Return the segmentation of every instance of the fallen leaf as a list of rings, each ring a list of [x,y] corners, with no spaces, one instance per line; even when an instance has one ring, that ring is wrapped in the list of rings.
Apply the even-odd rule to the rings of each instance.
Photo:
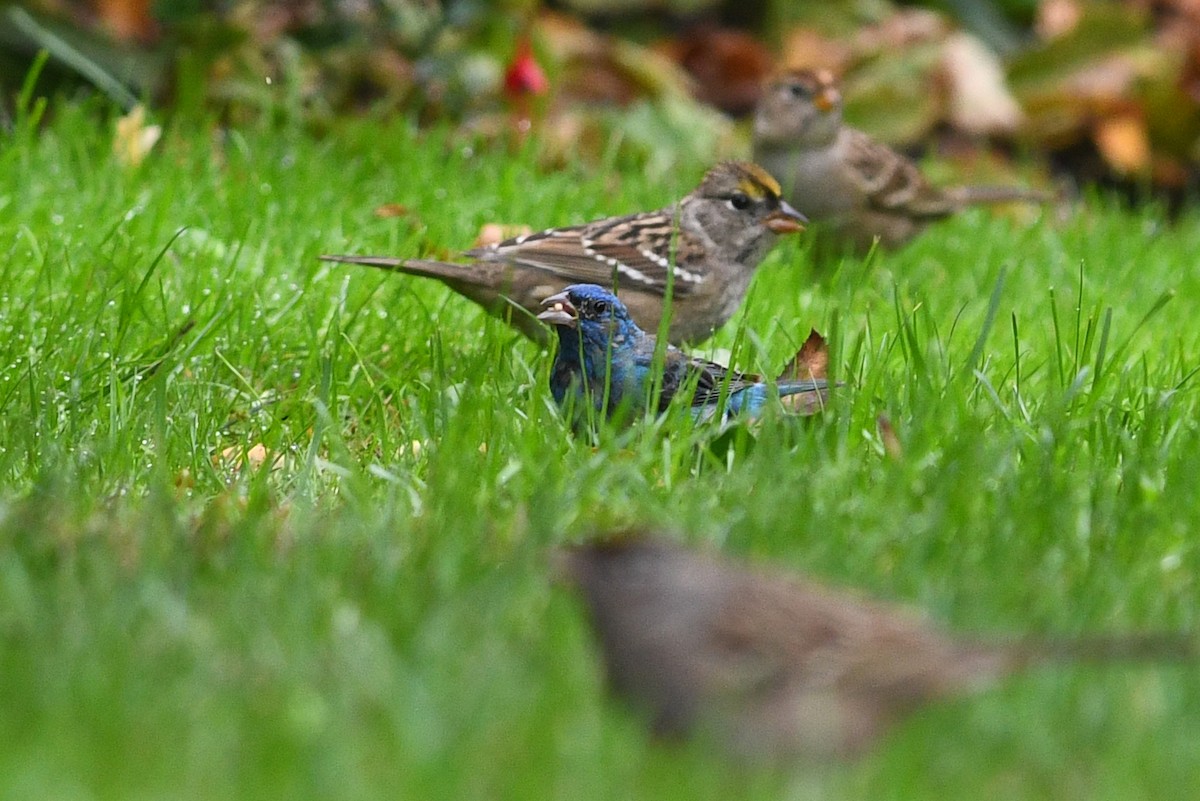
[[[176,489],[187,491],[195,487],[195,480],[189,469],[185,467],[176,474],[174,482]]]
[[[780,376],[779,380],[793,379],[798,380],[825,379],[827,375],[829,354],[826,339],[815,329],[811,329],[809,334],[802,346],[793,359]]]
[[[877,424],[881,440],[885,453],[890,457],[897,460],[901,459],[903,455],[903,450],[898,436],[889,418],[885,415],[880,415],[877,420]]]
[[[960,130],[975,135],[1007,134],[1016,130],[1024,118],[1021,109],[1006,86],[1004,72],[997,55],[975,37],[967,33],[959,32],[948,37],[943,46],[942,66],[949,92],[948,115],[951,123]]]
[[[157,24],[151,13],[151,0],[94,0],[94,10],[106,29],[118,40],[127,41],[149,42],[154,39],[158,31]]]
[[[744,32],[729,28],[702,26],[663,46],[664,51],[669,55],[695,79],[696,96],[700,100],[733,115],[748,114],[757,103],[763,84],[774,68],[774,59],[759,40]]]
[[[916,8],[906,8],[892,13],[879,23],[862,27],[850,40],[859,61],[876,56],[891,57],[916,45],[935,43],[943,39],[950,29],[950,24],[944,16],[933,10]]]
[[[527,225],[492,223],[487,223],[482,226],[474,243],[475,247],[484,247],[496,244],[520,236],[532,233],[531,227]]]
[[[138,104],[127,114],[117,120],[113,144],[113,152],[118,161],[127,167],[136,167],[142,163],[147,155],[161,137],[162,131],[161,125],[146,125],[146,114],[144,106]]]
[[[239,446],[229,446],[213,457],[214,464],[220,464],[237,469],[247,468],[256,470],[267,464],[270,457],[265,445],[258,443],[243,451]],[[270,471],[281,470],[284,466],[284,455],[278,454],[270,462]]]
[[[381,218],[393,218],[407,216],[411,213],[408,207],[399,203],[386,203],[381,205],[374,210],[374,216]]]
[[[1079,0],[1041,0],[1038,5],[1034,27],[1037,34],[1043,40],[1053,39],[1071,32],[1078,25],[1083,13]]]
[[[806,27],[792,29],[784,38],[781,61],[787,70],[812,70],[827,69],[839,75],[845,72],[851,61],[853,55],[851,47],[845,40],[832,38]]]
[[[1144,120],[1135,110],[1102,119],[1095,124],[1093,131],[1093,138],[1100,153],[1115,172],[1125,175],[1143,173],[1148,169],[1151,163],[1151,148]]]

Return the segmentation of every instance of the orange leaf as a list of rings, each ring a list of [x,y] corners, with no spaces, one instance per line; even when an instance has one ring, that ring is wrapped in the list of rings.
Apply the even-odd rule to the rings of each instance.
[[[1149,139],[1144,120],[1135,112],[1126,112],[1099,121],[1094,128],[1093,135],[1097,147],[1108,164],[1118,173],[1129,174],[1144,172],[1150,166],[1151,152]]]
[[[408,207],[399,203],[386,203],[381,205],[374,210],[374,216],[381,218],[391,218],[407,216],[411,213]]]
[[[474,247],[484,247],[502,242],[515,237],[529,234],[533,231],[529,226],[524,225],[493,223],[487,223],[481,226]]]
[[[94,11],[108,30],[116,38],[122,41],[135,40],[145,42],[152,40],[157,32],[157,25],[151,13],[151,0],[94,0]]]
[[[809,335],[796,355],[780,376],[780,380],[789,379],[823,379],[827,377],[829,353],[826,341],[822,335],[812,328]]]

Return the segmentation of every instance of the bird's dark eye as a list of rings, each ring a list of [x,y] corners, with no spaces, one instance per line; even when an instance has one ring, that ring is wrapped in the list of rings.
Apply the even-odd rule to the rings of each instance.
[[[729,202],[733,209],[741,211],[749,208],[751,204],[751,201],[749,197],[742,193],[738,192],[733,194],[729,197]]]
[[[608,310],[608,305],[606,301],[600,300],[594,302],[593,306],[593,310],[596,315],[604,315]]]
[[[791,84],[787,87],[790,94],[793,98],[801,98],[806,97],[810,94],[806,86],[799,84]]]

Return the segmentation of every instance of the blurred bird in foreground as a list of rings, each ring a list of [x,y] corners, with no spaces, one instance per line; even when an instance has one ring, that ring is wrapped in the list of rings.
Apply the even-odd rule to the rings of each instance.
[[[831,72],[800,70],[783,73],[768,86],[756,110],[753,132],[754,159],[779,180],[789,201],[842,244],[865,253],[876,239],[883,248],[897,248],[930,224],[972,205],[1017,202],[1045,203],[1056,199],[1053,193],[1018,187],[994,186],[937,187],[931,184],[912,161],[863,132],[842,123],[842,98]]]
[[[534,320],[542,301],[566,284],[584,281],[615,287],[636,321],[657,330],[668,289],[672,296],[669,338],[672,342],[699,341],[726,322],[741,304],[755,269],[774,244],[778,235],[801,231],[804,218],[781,199],[779,184],[761,168],[751,163],[724,162],[712,168],[695,190],[677,203],[657,211],[598,220],[588,224],[544,230],[466,252],[475,262],[462,264],[429,260],[326,254],[322,260],[364,265],[437,279],[536,340],[543,340],[546,330]]]
[[[611,417],[619,411],[639,413],[649,404],[656,380],[661,379],[657,410],[665,411],[678,392],[691,392],[690,406],[695,419],[708,419],[723,409],[724,416],[759,415],[774,391],[780,398],[805,393],[818,396],[818,406],[826,399],[827,383],[823,378],[765,383],[758,377],[738,373],[721,365],[686,354],[672,346],[666,346],[656,374],[656,338],[642,330],[630,316],[623,302],[606,289],[592,284],[577,284],[545,299],[539,319],[555,327],[560,341],[550,378],[551,393],[560,406],[573,401],[580,410],[588,405],[603,416]]]
[[[692,551],[663,539],[627,535],[559,550],[558,569],[581,591],[600,643],[612,687],[651,714],[657,733],[668,735],[704,732],[737,756],[773,761],[796,757],[826,758],[852,756],[865,750],[894,722],[929,701],[974,689],[1026,667],[1061,660],[1196,660],[1198,653],[1195,636],[1175,634],[991,642],[953,637],[894,606],[865,600],[848,591],[825,587],[801,577],[743,565],[721,557]]]

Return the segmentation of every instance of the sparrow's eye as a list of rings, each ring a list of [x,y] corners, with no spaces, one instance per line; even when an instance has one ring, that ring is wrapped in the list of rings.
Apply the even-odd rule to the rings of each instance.
[[[788,91],[793,98],[801,98],[808,97],[810,94],[807,87],[802,84],[794,83],[787,86]]]
[[[604,315],[608,310],[608,305],[606,301],[598,300],[593,303],[593,312],[597,315]]]
[[[751,201],[749,197],[743,193],[739,192],[732,194],[729,198],[729,203],[733,209],[741,211],[748,209],[751,205]]]

